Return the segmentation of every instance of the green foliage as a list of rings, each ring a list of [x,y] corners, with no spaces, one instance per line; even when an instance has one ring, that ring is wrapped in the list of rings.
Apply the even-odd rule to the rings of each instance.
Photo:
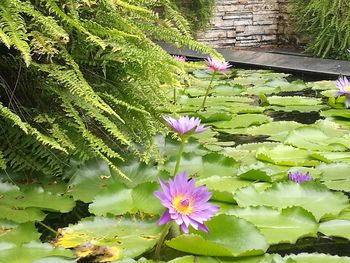
[[[214,10],[215,4],[215,0],[171,0],[176,6],[184,15],[189,22],[192,30],[196,32],[196,31],[205,29],[208,26]]]
[[[130,152],[145,161],[156,155],[157,150],[153,140],[154,134],[162,130],[161,115],[161,108],[171,108],[164,96],[161,88],[178,84],[177,75],[185,73],[182,64],[176,61],[151,40],[165,41],[215,55],[214,51],[190,38],[188,24],[182,16],[174,9],[173,4],[166,0],[159,2],[150,0],[140,1],[129,0],[107,1],[64,1],[45,0],[41,1],[19,0],[5,0],[0,2],[0,123],[2,128],[0,132],[0,167],[16,172],[20,171],[34,174],[61,175],[72,157],[84,160],[97,156],[105,161],[122,176],[126,176],[115,166],[115,160],[124,160],[120,152]]]
[[[350,46],[350,30],[349,26],[350,16],[350,4],[348,0],[336,0],[332,1],[324,0],[311,0],[307,1],[303,0],[293,0],[292,2],[294,7],[293,14],[297,25],[300,32],[304,33],[309,36],[309,43],[306,50],[316,56],[343,59],[349,58],[347,50]]]

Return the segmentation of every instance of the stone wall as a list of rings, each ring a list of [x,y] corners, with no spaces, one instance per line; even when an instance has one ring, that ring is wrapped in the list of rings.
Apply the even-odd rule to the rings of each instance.
[[[197,39],[213,47],[223,47],[227,46],[248,47],[275,46],[280,42],[288,42],[293,32],[289,18],[290,10],[288,3],[289,0],[216,0],[216,5],[212,21],[208,31],[197,33]]]

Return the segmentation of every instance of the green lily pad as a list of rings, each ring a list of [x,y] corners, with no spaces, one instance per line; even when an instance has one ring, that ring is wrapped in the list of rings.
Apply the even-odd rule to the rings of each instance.
[[[278,145],[272,149],[268,149],[263,147],[258,149],[256,152],[256,158],[259,160],[279,165],[292,166],[314,166],[319,164],[319,161],[312,159],[311,154],[309,151],[285,145]]]
[[[164,210],[157,198],[153,194],[153,192],[159,189],[158,183],[147,183],[141,184],[132,189],[127,187],[120,183],[117,183],[110,185],[103,191],[96,195],[93,201],[89,206],[89,211],[95,215],[102,216],[110,214],[115,215],[121,215],[127,213],[132,213],[143,212],[153,214],[160,214]]]
[[[301,127],[290,131],[284,142],[287,144],[297,147],[310,150],[321,151],[343,151],[350,148],[350,142],[344,138],[334,137],[329,137],[323,132],[319,129],[310,127]]]
[[[43,188],[36,185],[32,185],[24,190],[23,191],[19,188],[6,183],[0,183],[0,193],[1,197],[0,214],[0,218],[11,220],[18,223],[22,223],[36,220],[40,221],[44,219],[45,215],[41,210],[68,212],[75,206],[75,202],[68,196],[61,194],[53,194],[44,190]]]
[[[277,122],[272,122],[260,125],[261,126],[249,127],[247,130],[247,134],[256,135],[269,135],[271,140],[279,141],[283,141],[290,131],[303,126],[305,125],[292,121],[275,121]]]
[[[319,160],[326,163],[330,163],[335,162],[333,163],[340,162],[350,162],[350,152],[315,152],[311,154],[311,157]]]
[[[182,251],[198,255],[213,256],[247,256],[263,254],[267,249],[268,245],[265,239],[253,225],[242,219],[240,219],[234,216],[224,215],[219,215],[214,217],[209,221],[206,224],[209,230],[208,234],[202,232],[196,231],[188,235],[181,235],[165,242],[167,246]]]
[[[327,80],[321,80],[323,81],[310,82],[306,83],[307,86],[312,88],[314,90],[331,90],[336,88],[336,84],[335,81]]]
[[[324,235],[331,236],[342,237],[348,239],[350,239],[350,220],[342,220],[336,219],[334,220],[326,221],[321,223],[319,227],[319,232],[323,233]]]
[[[19,245],[35,240],[39,240],[40,235],[36,229],[33,222],[29,222],[21,224],[19,224],[9,221],[4,220],[0,220],[0,242],[7,242]]]
[[[321,181],[329,188],[333,190],[344,191],[350,191],[350,180],[349,175],[350,167],[350,163],[336,163],[332,164],[322,164],[316,168],[322,172],[322,176]]]
[[[316,253],[310,254],[304,253],[300,253],[302,254],[294,255],[289,255],[284,257],[284,259],[291,259],[295,261],[297,263],[350,263],[350,257],[342,257],[329,255]]]
[[[286,243],[295,243],[299,238],[307,236],[317,236],[318,225],[311,213],[300,207],[290,207],[283,209],[280,211],[266,207],[248,207],[246,208],[240,208],[229,210],[226,214],[234,215],[250,222],[256,226],[266,238],[269,244]]]
[[[328,117],[340,117],[348,119],[350,119],[350,110],[346,109],[333,109],[329,110],[323,111],[321,113],[321,116]]]
[[[32,263],[38,260],[43,258],[48,259],[51,257],[65,257],[67,258],[72,257],[72,251],[58,248],[55,248],[50,245],[46,243],[45,244],[33,241],[22,245],[18,245],[11,243],[4,242],[0,242],[0,262],[23,263]]]
[[[99,192],[107,186],[115,181],[111,174],[110,170],[108,166],[104,161],[97,159],[92,159],[83,164],[76,170],[68,183],[68,193],[73,196],[74,200],[80,200],[84,202],[91,202],[97,193]]]
[[[251,187],[242,188],[237,191],[234,197],[239,206],[243,207],[252,206],[267,206],[281,209],[291,206],[298,206],[302,207],[313,214],[318,222],[323,217],[331,215],[337,215],[348,206],[348,202],[347,198],[344,194],[331,192],[327,187],[319,183],[311,182],[306,182],[299,184],[292,182],[288,182],[284,183],[276,183],[271,187],[262,192],[258,192],[255,188]]]
[[[205,185],[210,192],[212,192],[212,199],[215,200],[227,202],[234,202],[233,195],[237,189],[251,185],[251,182],[243,180],[237,179],[239,178],[224,176],[212,176],[207,178],[198,180],[198,185]]]
[[[229,121],[220,121],[211,123],[214,127],[222,129],[226,129],[245,128],[254,125],[258,125],[272,121],[272,118],[262,114],[240,114],[242,115],[238,115],[231,117],[233,118]]]
[[[189,154],[183,154],[180,164],[179,171],[187,171],[188,174],[198,176],[202,178],[216,175],[221,176],[230,176],[234,175],[236,168],[236,162],[233,158],[227,157],[218,153],[211,153],[204,156],[196,156],[192,154],[188,153]],[[176,160],[175,156],[171,159],[166,164],[164,168],[171,173],[172,173],[175,166]]]
[[[268,103],[272,105],[285,106],[305,106],[303,105],[309,106],[314,105],[318,105],[322,104],[322,100],[319,98],[314,98],[298,96],[283,96],[285,97],[277,96],[272,96],[267,98]]]
[[[329,108],[329,106],[325,105],[303,105],[299,106],[271,106],[267,107],[267,109],[275,111],[294,112],[318,112]]]
[[[228,258],[220,258],[208,257],[190,256],[186,256],[169,261],[169,263],[191,263],[195,262],[206,263],[223,263],[221,262],[234,263],[283,263],[285,262],[280,255],[274,254],[263,254],[265,255],[248,257]]]
[[[103,249],[109,252],[104,255],[104,261],[110,261],[125,258],[132,258],[141,254],[155,245],[160,235],[160,227],[157,226],[156,222],[147,220],[133,220],[125,218],[118,219],[101,217],[93,217],[91,218],[84,219],[77,224],[59,230],[59,234],[55,241],[55,245],[67,248],[74,248],[76,254],[86,257],[92,254],[98,249]]]

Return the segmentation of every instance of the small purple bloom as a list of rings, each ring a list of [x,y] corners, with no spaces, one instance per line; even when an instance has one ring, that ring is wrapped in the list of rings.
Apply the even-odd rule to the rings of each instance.
[[[170,117],[163,117],[167,124],[173,131],[177,133],[181,136],[185,136],[190,135],[194,133],[199,133],[204,131],[208,129],[210,127],[205,127],[199,123],[201,122],[199,118],[193,118],[195,117],[190,118],[187,116],[183,116],[178,119],[177,119]]]
[[[173,55],[174,59],[180,62],[186,62],[186,57],[181,55],[174,55],[174,57]]]
[[[199,229],[207,233],[208,229],[204,224],[204,222],[209,220],[213,216],[219,208],[207,202],[211,198],[211,194],[205,186],[195,187],[195,179],[188,179],[185,171],[180,174],[175,175],[174,180],[171,179],[166,183],[159,179],[160,185],[163,191],[155,191],[154,194],[161,202],[166,209],[162,216],[161,216],[157,224],[161,225],[173,220],[179,225],[184,233],[188,233],[188,226],[190,225],[197,230]]]
[[[313,179],[311,175],[310,175],[308,171],[306,174],[304,174],[300,172],[296,171],[297,172],[290,172],[288,175],[289,180],[292,181],[296,182],[297,183],[303,183],[305,181],[311,181]]]
[[[212,71],[219,72],[225,75],[225,70],[226,70],[232,66],[227,62],[225,61],[221,61],[214,58],[210,58],[210,57],[206,59],[205,60],[205,61],[208,67],[208,70],[212,72]]]
[[[339,78],[336,82],[336,83],[338,90],[336,94],[336,96],[346,95],[345,96],[346,100],[345,101],[346,107],[349,108],[350,106],[350,81],[345,77],[339,77]]]

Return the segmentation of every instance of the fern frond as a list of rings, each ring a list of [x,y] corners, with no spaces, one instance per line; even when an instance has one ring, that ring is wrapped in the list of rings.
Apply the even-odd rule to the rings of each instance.
[[[6,119],[6,120],[10,121],[12,125],[10,126],[18,126],[24,133],[28,134],[27,124],[22,121],[19,116],[14,113],[6,107],[5,108],[1,102],[0,103],[0,118]]]
[[[26,28],[24,20],[14,7],[10,0],[2,0],[0,4],[0,27],[4,33],[8,36],[8,38],[13,46],[20,51],[25,62],[28,67],[31,61],[30,48],[27,42],[28,40]]]

